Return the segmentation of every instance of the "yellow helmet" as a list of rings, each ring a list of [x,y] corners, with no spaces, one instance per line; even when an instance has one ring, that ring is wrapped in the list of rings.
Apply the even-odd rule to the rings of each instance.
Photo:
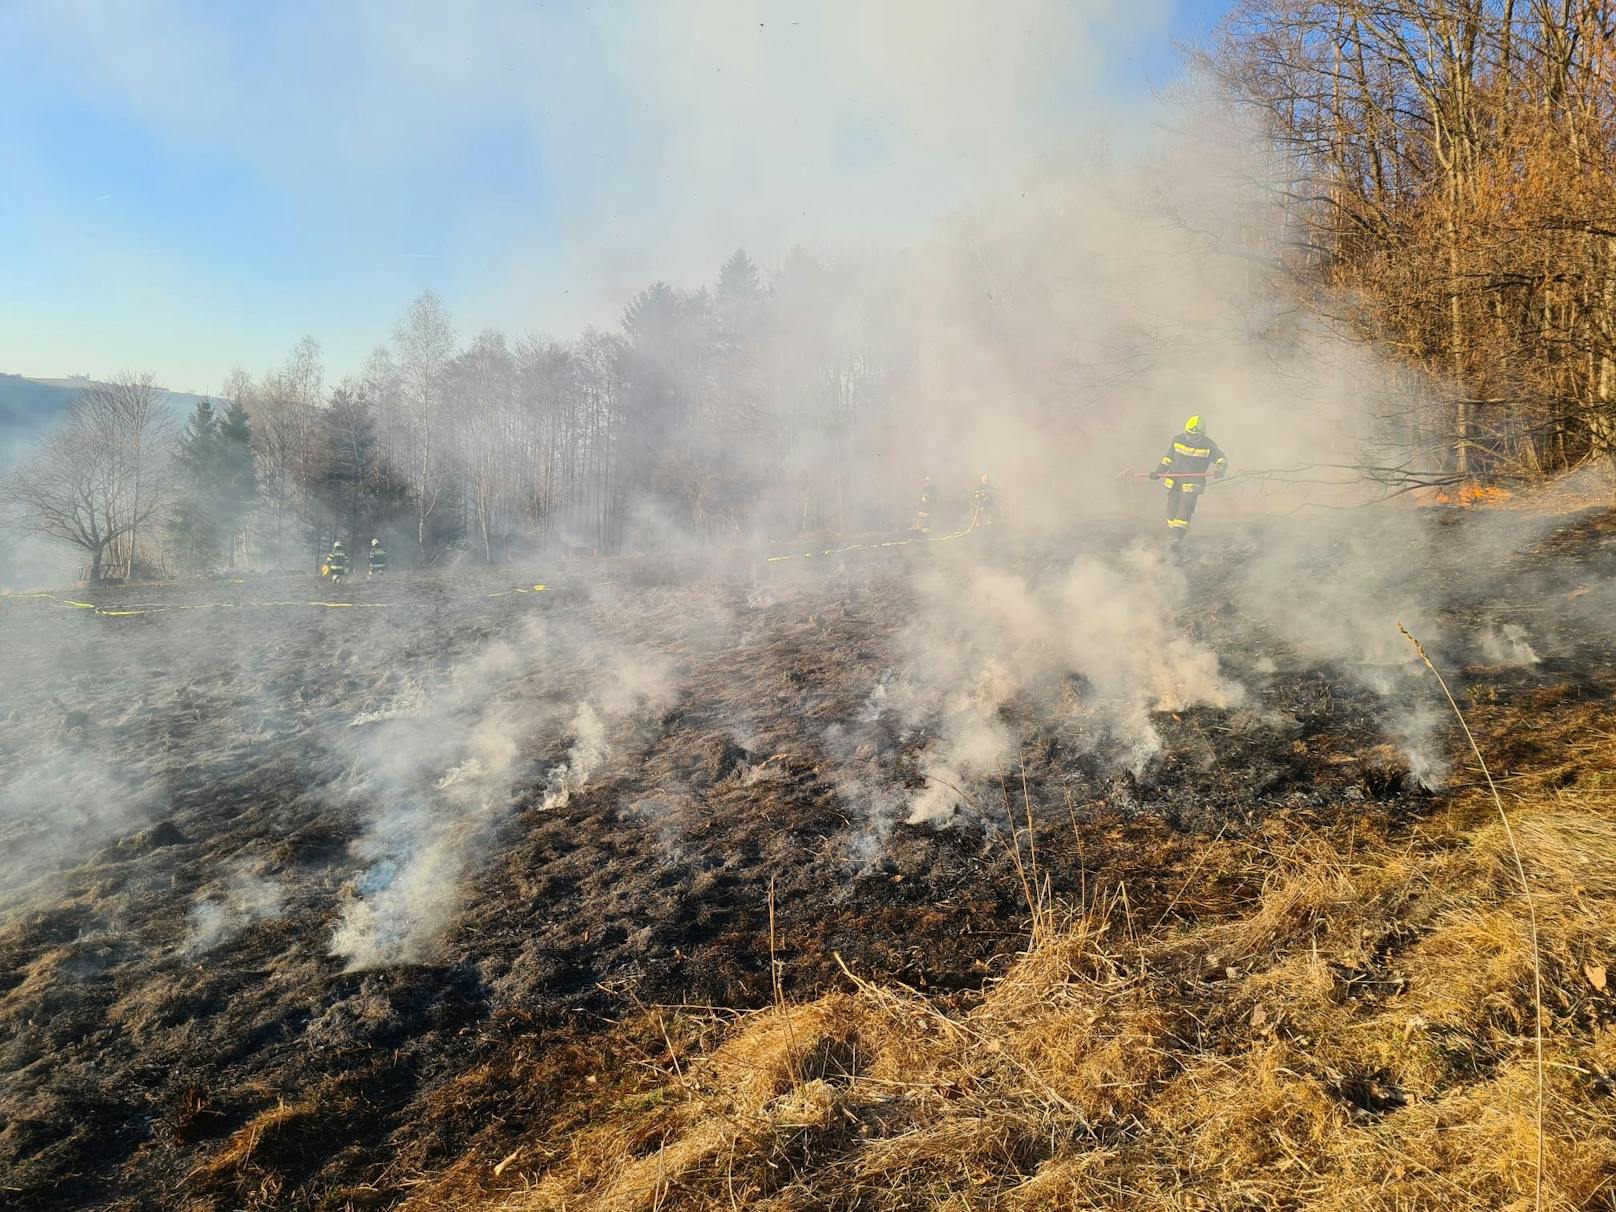
[[[1204,429],[1204,423],[1202,419],[1199,415],[1192,415],[1187,420],[1185,424],[1185,432],[1192,434],[1200,434]]]

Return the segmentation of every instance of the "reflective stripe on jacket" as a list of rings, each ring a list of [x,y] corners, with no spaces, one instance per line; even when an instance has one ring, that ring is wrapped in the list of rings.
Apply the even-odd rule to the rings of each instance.
[[[1167,453],[1162,457],[1160,468],[1175,475],[1194,474],[1203,474],[1210,469],[1221,470],[1227,466],[1227,458],[1217,444],[1205,435],[1194,435],[1184,432],[1175,437]]]

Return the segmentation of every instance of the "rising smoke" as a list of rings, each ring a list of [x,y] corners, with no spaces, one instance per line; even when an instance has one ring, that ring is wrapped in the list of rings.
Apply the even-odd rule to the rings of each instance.
[[[899,318],[909,371],[897,391],[905,479],[967,484],[990,471],[1018,537],[1094,549],[1084,529],[1120,515],[1161,515],[1160,490],[1127,474],[1150,468],[1187,413],[1201,413],[1239,469],[1281,469],[1285,475],[1220,485],[1203,515],[1268,518],[1258,550],[1234,569],[1236,598],[1281,644],[1275,655],[1337,662],[1385,698],[1388,733],[1401,740],[1419,780],[1440,779],[1432,722],[1408,708],[1417,674],[1395,624],[1400,618],[1438,638],[1431,581],[1422,577],[1429,530],[1401,503],[1372,507],[1377,490],[1349,473],[1386,434],[1376,419],[1415,409],[1418,395],[1366,346],[1303,312],[1284,271],[1280,215],[1262,200],[1252,141],[1230,114],[1190,108],[1177,132],[1135,163],[1044,163],[1007,192],[942,228],[908,265]],[[1245,694],[1210,643],[1189,633],[1183,617],[1230,531],[1202,520],[1194,538],[1202,567],[1180,571],[1162,557],[1162,535],[1073,561],[1063,573],[1038,579],[956,556],[947,570],[916,575],[917,618],[905,634],[900,664],[871,701],[870,718],[924,735],[916,788],[900,803],[871,791],[870,773],[842,773],[869,807],[869,832],[853,843],[862,852],[899,820],[949,824],[1017,760],[1014,708],[1081,716],[1085,743],[1111,769],[1143,774],[1160,751],[1159,713],[1242,704]],[[853,727],[826,739],[832,754],[875,753]]]
[[[1217,655],[1208,645],[1182,632],[1175,619],[1189,594],[1189,581],[1155,549],[1134,544],[1113,561],[1086,555],[1042,578],[987,566],[928,572],[919,579],[919,619],[904,632],[898,675],[882,684],[871,704],[871,724],[890,712],[901,731],[922,731],[927,738],[917,763],[922,784],[908,800],[904,819],[911,824],[948,825],[962,808],[981,815],[974,798],[988,781],[1017,765],[1016,733],[1005,712],[1015,703],[1036,717],[1081,717],[1081,743],[1112,771],[1142,774],[1162,747],[1154,716],[1198,706],[1232,708],[1244,701],[1245,689],[1224,675]],[[878,836],[890,830],[888,803],[878,798],[870,826]],[[840,735],[832,749],[848,747]]]
[[[957,499],[984,471],[992,476],[1017,541],[1063,553],[1041,573],[962,553],[912,575],[913,613],[864,712],[817,737],[857,822],[854,858],[872,862],[899,826],[968,827],[1018,758],[1024,717],[1060,718],[1106,774],[1146,775],[1163,750],[1162,713],[1241,707],[1249,692],[1214,642],[1185,625],[1206,572],[1232,544],[1236,516],[1259,537],[1230,572],[1236,607],[1274,639],[1260,669],[1298,660],[1330,663],[1380,699],[1384,731],[1427,787],[1446,778],[1443,727],[1396,623],[1403,620],[1444,660],[1460,659],[1470,642],[1445,625],[1436,595],[1454,584],[1425,570],[1456,563],[1406,500],[1374,501],[1380,490],[1347,471],[1392,443],[1425,391],[1300,297],[1286,270],[1286,232],[1259,137],[1214,101],[1187,92],[1142,152],[1061,151],[987,177],[986,194],[898,253],[851,252],[836,225],[815,220],[820,251],[791,253],[795,199],[756,243],[776,250],[777,330],[757,409],[799,416],[784,448],[753,447],[727,429],[711,451],[742,463],[738,480],[792,491],[812,467],[836,466],[839,522],[902,526],[924,475]],[[433,959],[484,860],[523,810],[567,809],[671,700],[669,667],[610,633],[564,634],[538,624],[485,647],[434,683],[416,681],[351,716],[330,744],[348,764],[329,797],[364,822],[329,951],[353,969]],[[1131,474],[1149,468],[1188,413],[1199,413],[1232,459],[1236,479],[1209,495],[1191,540],[1201,566],[1175,568],[1162,555],[1160,490]],[[194,907],[184,948],[200,954],[279,906],[277,891],[249,882],[204,894]],[[664,551],[691,526],[650,499],[634,502],[639,545]],[[1533,534],[1517,526],[1468,535],[1466,559],[1485,566],[1521,549]],[[1540,638],[1511,623],[1480,639],[1489,660],[1532,663]],[[85,791],[55,811],[97,834],[95,775],[80,771]],[[845,426],[804,410],[804,398],[858,412]],[[892,767],[890,737],[915,746],[911,780]],[[35,773],[27,766],[10,783],[28,795]],[[922,92],[947,90],[918,65]],[[773,513],[772,524],[802,524],[802,514]],[[994,80],[1013,93],[1013,71]]]
[[[185,934],[180,946],[181,953],[190,958],[200,956],[232,940],[251,924],[280,916],[286,900],[285,890],[279,882],[258,872],[247,862],[236,863],[225,879],[198,891],[187,914]]]
[[[352,849],[365,866],[353,883],[329,947],[352,970],[433,959],[475,873],[529,795],[542,811],[557,810],[584,789],[618,742],[665,705],[670,683],[666,665],[654,656],[629,654],[596,635],[565,633],[531,620],[515,638],[490,643],[473,658],[456,665],[436,693],[409,683],[392,703],[355,717],[351,772],[337,793],[365,814],[367,827]],[[581,696],[573,704],[517,699],[517,690],[536,680]],[[544,754],[558,754],[545,768]]]

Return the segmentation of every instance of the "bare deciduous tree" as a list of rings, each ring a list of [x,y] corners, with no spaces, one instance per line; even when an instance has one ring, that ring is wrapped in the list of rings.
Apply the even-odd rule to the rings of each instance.
[[[44,537],[83,551],[88,561],[88,580],[99,584],[114,570],[128,577],[136,566],[142,529],[169,503],[173,424],[150,374],[125,374],[108,383],[96,383],[76,396],[62,422],[35,457],[11,476],[0,491],[25,526]]]
[[[493,563],[497,552],[503,553],[503,536],[512,528],[515,499],[514,487],[526,471],[519,457],[526,443],[521,440],[525,417],[514,399],[515,369],[504,336],[494,331],[478,335],[471,348],[453,362],[448,373],[448,392],[454,403],[452,454],[464,474],[467,514],[477,544],[485,561]]]
[[[1244,0],[1234,8],[1215,67],[1232,90],[1259,110],[1286,166],[1282,185],[1298,234],[1295,247],[1302,269],[1336,296],[1354,299],[1363,329],[1446,388],[1445,411],[1424,425],[1447,449],[1456,472],[1529,477],[1565,468],[1588,454],[1616,455],[1616,8],[1605,0]]]
[[[413,487],[417,510],[417,540],[423,556],[428,544],[428,522],[437,505],[442,489],[438,444],[445,372],[453,351],[455,330],[441,301],[432,291],[424,291],[411,305],[395,333],[394,354],[397,362],[399,397],[396,402],[403,412],[410,448],[406,455],[413,472]]]
[[[255,389],[242,377],[233,383],[237,396],[253,417],[252,439],[258,496],[268,518],[260,546],[279,563],[302,536],[290,533],[297,522],[311,524],[312,486],[318,476],[321,414],[324,403],[324,372],[320,344],[312,337],[305,337],[292,349],[284,365],[265,375]]]

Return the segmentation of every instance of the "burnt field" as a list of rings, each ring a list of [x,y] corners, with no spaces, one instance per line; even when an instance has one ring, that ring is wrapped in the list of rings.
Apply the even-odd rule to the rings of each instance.
[[[0,895],[0,1201],[17,1208],[389,1207],[473,1146],[494,1151],[586,1112],[603,1059],[589,1049],[610,1025],[649,1005],[754,1009],[775,997],[770,932],[784,996],[807,996],[845,981],[840,969],[902,981],[945,1003],[1001,972],[1024,943],[1029,893],[1012,831],[1031,832],[1054,896],[1078,901],[1105,883],[1164,916],[1173,913],[1198,841],[1244,833],[1271,815],[1413,821],[1464,775],[1447,722],[1428,710],[1437,691],[1391,656],[1334,642],[1357,627],[1379,638],[1406,600],[1463,700],[1479,709],[1607,698],[1614,682],[1607,613],[1616,539],[1604,514],[1498,523],[1497,558],[1477,559],[1467,518],[1423,517],[1369,566],[1324,541],[1252,587],[1285,527],[1226,521],[1199,529],[1191,566],[1175,571],[1140,553],[1117,577],[1123,603],[1064,589],[1053,618],[1104,634],[1086,662],[1043,652],[1019,586],[1101,581],[1112,565],[1072,568],[1086,553],[1111,562],[1136,536],[1110,527],[1065,544],[1021,547],[987,538],[709,572],[639,560],[535,571],[415,574],[331,592],[307,577],[0,599]],[[1257,606],[1290,592],[1319,612],[1279,628]],[[469,1081],[516,1058],[522,1082]],[[1137,636],[1139,651],[1120,673],[1099,668]],[[1192,664],[1207,687],[1188,693],[1170,671]],[[1118,704],[1139,677],[1168,679]]]

